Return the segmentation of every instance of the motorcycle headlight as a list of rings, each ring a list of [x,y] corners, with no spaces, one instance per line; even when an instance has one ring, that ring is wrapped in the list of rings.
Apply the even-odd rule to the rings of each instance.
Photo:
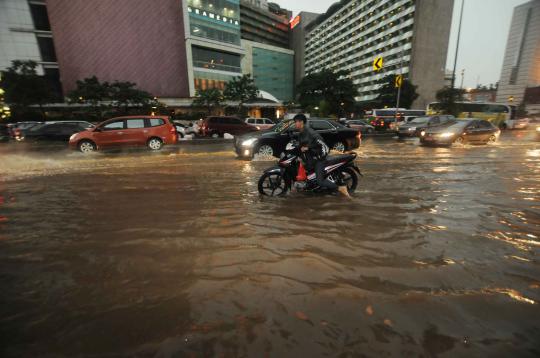
[[[423,136],[425,136],[426,132],[425,131],[421,131],[420,135]]]
[[[455,134],[452,132],[444,132],[440,134],[440,137],[443,138],[448,138],[453,136]]]
[[[242,146],[251,146],[255,143],[257,139],[255,138],[252,138],[245,140],[242,142]]]

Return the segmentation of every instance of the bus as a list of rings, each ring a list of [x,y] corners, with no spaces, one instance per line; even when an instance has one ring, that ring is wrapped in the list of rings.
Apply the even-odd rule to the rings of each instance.
[[[378,129],[395,129],[396,108],[385,108],[383,109],[374,109],[370,111],[366,111],[366,115],[371,125]],[[426,112],[425,110],[416,110],[412,109],[398,108],[397,111],[398,122],[405,121],[405,123],[410,121],[415,118],[425,116]]]
[[[516,120],[516,106],[507,104],[484,102],[455,102],[458,110],[457,118],[476,118],[488,120],[498,127],[501,128],[513,128]],[[432,102],[427,107],[427,114],[431,115],[439,114],[443,111],[439,102]]]

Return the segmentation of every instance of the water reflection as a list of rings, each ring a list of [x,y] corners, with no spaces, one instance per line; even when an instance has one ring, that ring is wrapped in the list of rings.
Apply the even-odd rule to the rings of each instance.
[[[165,154],[125,153],[85,157],[55,153],[49,155],[16,153],[0,176],[0,214],[10,219],[0,223],[0,276],[3,294],[0,298],[0,335],[2,356],[76,355],[119,356],[345,356],[364,351],[389,356],[428,356],[446,352],[456,355],[521,354],[536,349],[540,318],[537,303],[540,299],[538,266],[540,219],[537,197],[540,173],[524,170],[530,146],[505,144],[492,147],[424,148],[411,143],[397,143],[365,140],[358,163],[365,175],[353,200],[294,193],[285,198],[259,198],[256,185],[259,174],[274,162],[268,160],[249,162],[236,160],[229,148],[184,149]]]

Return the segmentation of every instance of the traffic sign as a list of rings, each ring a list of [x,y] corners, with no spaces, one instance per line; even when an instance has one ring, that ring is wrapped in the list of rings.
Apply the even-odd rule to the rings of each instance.
[[[383,65],[383,57],[376,57],[373,62],[373,67],[374,71],[380,71],[382,69]]]
[[[400,88],[402,86],[403,82],[403,76],[401,75],[396,75],[395,80],[395,86],[396,88]]]

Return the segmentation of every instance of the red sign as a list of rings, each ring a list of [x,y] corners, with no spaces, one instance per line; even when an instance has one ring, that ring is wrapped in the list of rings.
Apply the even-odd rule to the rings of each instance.
[[[300,23],[300,17],[298,14],[297,16],[293,18],[290,22],[290,28],[292,29],[297,25]]]

